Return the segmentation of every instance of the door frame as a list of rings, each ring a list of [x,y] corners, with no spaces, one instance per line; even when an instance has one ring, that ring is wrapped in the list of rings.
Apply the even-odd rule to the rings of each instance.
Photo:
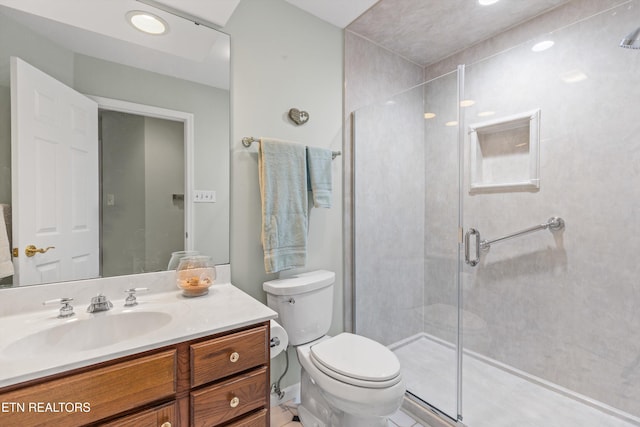
[[[154,118],[182,122],[184,127],[184,180],[185,184],[184,195],[184,227],[185,231],[184,242],[184,246],[185,250],[193,250],[194,241],[193,236],[194,221],[193,218],[193,200],[194,134],[194,115],[190,113],[121,100],[91,95],[85,95],[98,103],[98,109],[144,116]]]

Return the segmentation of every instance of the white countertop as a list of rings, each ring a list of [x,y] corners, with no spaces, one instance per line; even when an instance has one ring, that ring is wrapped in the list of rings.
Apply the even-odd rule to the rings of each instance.
[[[86,313],[84,305],[75,307],[76,316],[66,319],[57,318],[58,307],[54,306],[41,310],[0,317],[0,387],[50,375],[136,353],[162,347],[168,345],[217,333],[223,332],[276,318],[277,313],[229,283],[212,285],[207,295],[194,298],[184,298],[179,290],[156,293],[140,293],[137,297],[139,305],[129,308],[124,308],[124,298],[112,300],[114,307],[108,311],[94,314]],[[7,350],[12,344],[21,339],[67,322],[75,322],[100,316],[117,315],[121,313],[146,311],[161,312],[171,315],[171,321],[147,333],[112,344],[88,350],[60,351],[46,354],[34,351],[22,351],[19,355]]]

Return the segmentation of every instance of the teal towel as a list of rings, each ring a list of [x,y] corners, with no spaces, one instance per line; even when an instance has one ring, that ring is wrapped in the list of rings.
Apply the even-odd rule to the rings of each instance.
[[[262,204],[262,226],[261,239],[263,244],[265,269],[268,274],[292,268],[305,266],[306,262],[308,214],[306,163],[306,151],[304,146],[299,144],[265,139],[260,142],[259,155],[259,179]]]
[[[307,164],[309,176],[309,186],[312,193],[313,202],[313,206],[319,208],[331,208],[332,202],[332,175],[331,171],[332,163],[332,151],[327,149],[314,147],[307,147]]]

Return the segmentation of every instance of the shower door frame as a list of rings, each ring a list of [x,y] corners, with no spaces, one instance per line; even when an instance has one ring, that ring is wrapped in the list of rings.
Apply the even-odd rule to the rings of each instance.
[[[405,395],[405,399],[417,406],[415,412],[427,419],[435,417],[448,425],[459,427],[467,427],[463,422],[462,406],[463,392],[462,388],[463,378],[463,346],[462,315],[463,298],[461,274],[463,270],[464,260],[463,199],[465,130],[463,109],[460,104],[464,97],[464,87],[465,65],[461,64],[456,68],[457,86],[456,100],[457,123],[457,187],[458,204],[457,215],[457,236],[451,236],[456,239],[457,245],[456,273],[455,282],[457,298],[457,320],[455,349],[456,377],[455,381],[456,393],[456,411],[455,418],[432,405],[422,397],[412,394],[408,389]],[[345,120],[345,140],[351,142],[349,149],[343,151],[344,166],[345,170],[343,185],[344,199],[349,201],[344,207],[345,264],[344,281],[345,286],[344,301],[344,327],[345,331],[356,333],[356,269],[354,264],[356,259],[356,213],[355,198],[356,178],[355,174],[356,166],[356,111],[349,113],[349,120]],[[429,82],[424,82],[417,86],[423,86]]]

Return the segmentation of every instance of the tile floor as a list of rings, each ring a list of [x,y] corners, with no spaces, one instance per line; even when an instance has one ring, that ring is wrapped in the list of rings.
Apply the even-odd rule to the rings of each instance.
[[[271,408],[271,427],[298,427],[303,426],[302,423],[292,420],[297,414],[297,405],[292,401],[290,401],[278,406]],[[388,422],[388,427],[425,427],[425,425],[421,424],[401,410],[394,414]]]

